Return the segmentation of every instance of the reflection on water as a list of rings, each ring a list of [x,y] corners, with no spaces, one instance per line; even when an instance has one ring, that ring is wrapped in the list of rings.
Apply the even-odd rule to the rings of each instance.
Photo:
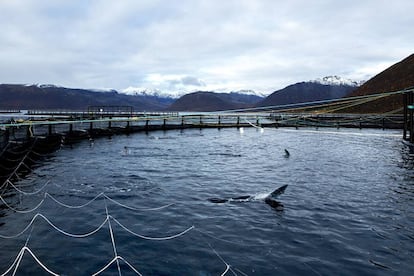
[[[43,269],[27,250],[19,255],[21,248],[28,248],[44,266],[52,271],[68,275],[89,275],[104,269],[104,273],[128,275],[138,272],[144,275],[331,275],[411,275],[414,271],[414,222],[413,216],[414,195],[414,151],[402,142],[400,131],[328,129],[266,129],[262,131],[246,127],[242,132],[236,129],[211,129],[157,132],[95,140],[93,146],[86,140],[72,148],[66,147],[48,159],[31,174],[16,183],[22,192],[10,188],[10,196],[4,199],[15,211],[0,202],[0,272],[5,272],[18,260],[18,275],[45,273]],[[283,211],[277,211],[260,199],[282,185],[290,185],[278,199],[283,206]],[[219,204],[208,200],[212,198],[227,199],[245,195],[253,196],[254,200],[226,201]]]

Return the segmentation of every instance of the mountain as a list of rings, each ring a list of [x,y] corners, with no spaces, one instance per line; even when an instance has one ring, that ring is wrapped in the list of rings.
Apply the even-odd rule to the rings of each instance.
[[[274,92],[256,105],[258,107],[273,106],[293,104],[341,98],[347,95],[357,88],[357,82],[346,82],[338,77],[334,76],[332,77],[327,77],[318,80],[298,83],[290,85],[280,90]]]
[[[121,93],[128,95],[141,96],[158,97],[156,98],[172,99],[172,101],[179,98],[184,95],[188,93],[183,91],[168,92],[162,91],[158,89],[139,87],[129,87],[127,88],[122,90]]]
[[[81,110],[85,110],[90,106],[133,106],[136,111],[158,111],[164,109],[174,101],[171,99],[162,99],[152,96],[134,96],[119,93],[113,89],[106,92],[100,92],[95,90],[77,89],[54,86],[55,85],[31,85],[9,84],[0,84],[0,109],[58,109]]]
[[[414,53],[406,58],[384,70],[366,82],[352,93],[348,96],[360,96],[402,90],[414,86]],[[346,110],[347,112],[370,113],[382,113],[401,109],[403,105],[402,95],[395,95],[370,102]]]
[[[197,92],[201,92],[199,91],[178,90],[170,91],[172,90],[167,91],[163,91],[158,89],[141,87],[128,87],[120,92],[129,95],[133,95],[154,96],[160,98],[168,98],[176,100],[185,95]],[[265,97],[265,95],[259,92],[252,90],[240,90],[236,91],[232,89],[219,89],[217,93],[237,94],[244,95],[248,95],[260,97]]]
[[[227,93],[223,93],[207,92],[199,91],[193,93],[187,94],[181,97],[172,104],[168,109],[172,111],[219,111],[237,109],[251,107],[263,98],[256,95],[239,93],[235,92]]]
[[[365,81],[357,81],[340,77],[341,76],[332,75],[334,76],[328,76],[321,78],[319,78],[313,81],[309,81],[327,85],[341,85],[358,87],[362,85]]]

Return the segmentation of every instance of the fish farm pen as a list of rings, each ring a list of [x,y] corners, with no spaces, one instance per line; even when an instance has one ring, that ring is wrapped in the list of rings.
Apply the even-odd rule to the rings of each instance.
[[[8,197],[8,190],[14,189],[20,192],[19,187],[14,184],[21,182],[53,153],[64,145],[69,145],[82,141],[93,141],[100,138],[156,131],[214,128],[254,128],[261,132],[266,128],[278,133],[278,128],[354,128],[401,129],[403,140],[414,141],[414,97],[412,92],[404,94],[404,107],[400,111],[383,114],[351,114],[306,112],[302,110],[294,112],[269,110],[257,112],[247,111],[185,113],[173,112],[135,112],[132,107],[113,106],[109,107],[99,106],[89,107],[87,111],[43,111],[37,110],[23,111],[13,110],[0,112],[0,197],[5,207],[10,206],[3,199]],[[105,202],[106,218],[98,229],[83,235],[64,234],[71,237],[85,236],[94,233],[104,226],[108,226],[111,237],[111,242],[115,252],[114,257],[106,266],[99,270],[96,274],[103,272],[112,264],[116,263],[120,274],[120,262],[122,262],[137,274],[141,275],[133,266],[121,257],[117,252],[111,222],[136,236],[140,235],[127,228],[109,214],[106,201],[134,210],[140,210],[126,206],[105,194],[101,193],[90,202],[101,199]],[[17,270],[25,253],[30,253],[37,263],[49,273],[53,274],[42,262],[38,260],[27,245],[31,236],[31,232],[25,244],[10,267],[4,275],[13,269]],[[141,236],[148,240],[152,239],[165,240],[181,236],[197,228],[194,225],[174,235],[158,238]],[[80,208],[74,205],[65,205],[46,192],[42,201],[36,208],[40,206],[47,197],[51,199],[56,203],[67,208]],[[34,216],[27,230],[37,218],[44,220],[57,230],[63,232],[48,222],[46,217],[39,213]],[[300,131],[291,130],[292,135],[302,135]],[[26,194],[35,194],[49,184],[48,180],[40,190]],[[30,212],[35,209],[16,211],[21,213]],[[226,270],[222,275],[229,271],[230,266],[226,264]],[[172,204],[168,204],[157,208],[163,208]],[[273,144],[273,135],[270,140]],[[7,238],[15,236],[2,236]],[[223,259],[216,253],[219,258]]]
[[[174,112],[162,113],[140,113],[129,110],[117,110],[101,107],[82,112],[42,111],[29,111],[22,117],[10,119],[0,123],[0,178],[10,175],[16,170],[26,169],[19,166],[23,163],[26,168],[30,162],[22,162],[22,160],[32,160],[44,153],[56,150],[63,144],[71,144],[86,139],[94,139],[100,137],[109,137],[114,135],[161,130],[204,128],[254,127],[260,129],[264,127],[276,128],[281,127],[309,127],[384,128],[403,129],[404,124],[404,115],[371,115],[337,114],[282,113],[273,112],[269,113],[213,113],[183,114]],[[37,157],[35,153],[40,153]]]
[[[23,170],[30,170],[30,164],[45,153],[52,152],[57,149],[63,144],[71,144],[82,140],[124,134],[130,134],[138,132],[177,130],[196,128],[232,128],[253,127],[261,130],[265,128],[291,127],[298,128],[302,127],[367,128],[398,129],[404,130],[402,139],[414,143],[414,88],[408,88],[403,90],[357,97],[277,106],[213,112],[138,112],[129,106],[90,106],[86,111],[38,110],[23,111],[12,109],[0,111],[0,183],[6,183],[10,177],[15,177],[17,171]],[[337,113],[350,107],[363,104],[392,95],[402,95],[404,104],[403,108],[382,114],[357,114]]]

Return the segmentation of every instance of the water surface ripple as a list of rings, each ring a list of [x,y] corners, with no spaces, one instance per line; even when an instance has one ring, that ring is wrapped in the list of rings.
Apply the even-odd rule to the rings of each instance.
[[[19,257],[20,250],[26,246],[49,270],[65,275],[90,275],[97,272],[119,256],[104,272],[109,274],[135,275],[134,269],[144,275],[220,275],[225,272],[229,275],[412,275],[414,271],[414,154],[402,141],[400,131],[331,129],[267,129],[263,132],[253,128],[240,132],[235,128],[156,132],[88,141],[61,150],[45,158],[35,171],[24,179],[14,183],[21,191],[10,187],[0,203],[0,236],[12,236],[18,234],[39,214],[27,230],[15,238],[0,237],[0,273],[5,272],[16,260],[20,260],[17,270],[18,276],[46,273],[28,251]],[[259,199],[284,184],[290,185],[279,199],[284,206],[283,210],[273,208]],[[227,198],[251,194],[257,198],[247,202],[211,203],[208,198]],[[59,232],[54,227],[72,234],[94,233],[83,238],[73,238]],[[43,187],[47,181],[51,181],[38,193],[29,195],[20,192],[33,192]],[[44,200],[37,210],[21,213],[16,211],[28,211]],[[285,157],[284,149],[289,149],[290,157]]]

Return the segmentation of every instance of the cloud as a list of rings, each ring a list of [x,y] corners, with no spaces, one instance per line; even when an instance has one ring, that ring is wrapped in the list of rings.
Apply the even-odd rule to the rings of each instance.
[[[202,89],[207,86],[203,80],[202,80],[193,76],[181,75],[170,75],[152,74],[148,74],[144,79],[139,85],[141,87],[146,87],[159,90],[166,91],[178,91],[187,90],[194,91]]]
[[[73,87],[111,87],[121,90],[130,86],[148,86],[166,89],[253,89],[265,92],[270,92],[292,83],[335,74],[359,79],[373,76],[385,67],[402,59],[411,54],[414,41],[411,30],[414,20],[406,11],[414,9],[414,2],[409,0],[381,1],[334,1],[318,0],[314,1],[296,0],[283,2],[270,0],[252,1],[248,0],[210,1],[195,0],[167,1],[146,0],[138,1],[129,0],[121,1],[97,0],[91,1],[15,0],[0,2],[2,34],[0,38],[0,82],[25,83],[52,83]]]

